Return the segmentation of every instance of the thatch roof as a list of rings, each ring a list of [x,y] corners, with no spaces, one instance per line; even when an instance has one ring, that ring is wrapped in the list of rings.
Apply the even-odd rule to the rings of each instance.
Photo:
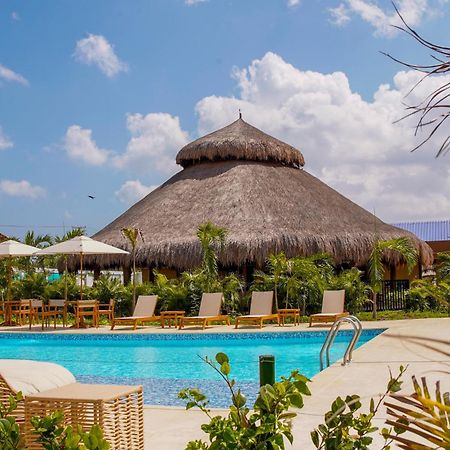
[[[389,239],[406,236],[411,238],[419,250],[422,263],[426,265],[432,262],[433,255],[430,247],[411,233],[387,224],[340,194],[304,170],[274,162],[245,161],[237,159],[191,164],[148,195],[95,235],[95,239],[129,250],[129,246],[121,234],[121,229],[125,227],[135,227],[141,230],[144,242],[140,242],[137,251],[137,263],[144,267],[160,266],[187,269],[198,266],[201,260],[201,248],[195,234],[199,224],[209,221],[228,230],[225,250],[219,259],[223,265],[240,265],[250,261],[262,266],[269,254],[283,250],[288,257],[325,252],[332,254],[337,262],[349,262],[363,266],[367,261],[375,239]],[[118,265],[130,261],[118,256],[98,256],[92,261],[104,267]],[[398,255],[388,255],[387,262],[398,264]]]
[[[238,160],[268,162],[273,162],[298,168],[304,165],[304,158],[300,151],[289,145],[267,134],[245,122],[241,117],[231,124],[196,140],[183,147],[177,155],[176,162],[185,168],[192,165],[200,162],[226,160]]]

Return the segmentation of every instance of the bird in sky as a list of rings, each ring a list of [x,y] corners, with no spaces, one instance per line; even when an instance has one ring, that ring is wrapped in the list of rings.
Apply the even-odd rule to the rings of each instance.
[[[87,196],[91,199],[95,199],[95,196],[89,195]]]

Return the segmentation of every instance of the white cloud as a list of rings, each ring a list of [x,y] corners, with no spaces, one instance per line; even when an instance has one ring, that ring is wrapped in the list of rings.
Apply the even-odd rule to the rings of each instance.
[[[113,47],[103,35],[95,35],[89,34],[88,37],[77,41],[74,57],[80,62],[89,65],[95,65],[107,76],[111,78],[119,73],[128,71],[128,66],[125,62],[121,61],[115,53]]]
[[[209,0],[185,0],[185,4],[190,6],[201,3],[208,1]]]
[[[0,180],[0,193],[11,196],[18,197],[26,197],[35,199],[46,195],[46,191],[43,187],[31,185],[28,181],[24,180],[20,181],[4,180]]]
[[[143,198],[152,191],[158,187],[157,185],[146,186],[142,184],[139,180],[129,180],[122,185],[119,190],[115,192],[115,196],[123,203],[128,204],[133,204]]]
[[[88,129],[84,129],[77,125],[73,125],[68,128],[64,139],[63,146],[70,158],[72,159],[81,161],[86,164],[94,166],[100,166],[106,163],[110,152],[109,151],[98,147],[96,143],[92,138],[92,130]]]
[[[268,53],[262,59],[253,61],[248,68],[233,71],[240,94],[236,97],[205,97],[195,106],[199,117],[198,132],[203,135],[236,120],[237,110],[241,108],[244,119],[272,135],[300,148],[306,158],[306,169],[345,195],[370,211],[374,209],[381,218],[390,221],[447,218],[450,210],[450,174],[446,157],[435,159],[440,136],[416,152],[409,152],[419,141],[414,136],[413,119],[394,124],[395,120],[405,115],[403,102],[416,103],[423,99],[428,91],[445,82],[450,82],[450,77],[431,78],[418,86],[410,96],[405,97],[421,75],[412,71],[396,73],[392,85],[381,85],[375,93],[372,101],[367,101],[351,89],[346,75],[341,72],[326,74],[300,70],[287,63],[276,54]]]
[[[392,6],[388,11],[379,6],[375,0],[346,0],[337,7],[328,9],[331,15],[331,22],[339,26],[344,25],[350,21],[350,13],[358,16],[375,28],[375,34],[382,36],[391,37],[395,36],[399,31],[391,25],[400,25],[402,22]],[[432,1],[426,0],[399,0],[395,2],[399,11],[409,26],[415,27],[419,25],[425,17],[431,17],[435,15],[436,9],[431,5]]]
[[[288,3],[287,3],[289,7],[299,6],[297,5],[299,5],[301,0],[288,0]]]
[[[332,23],[340,27],[346,25],[351,19],[349,15],[349,10],[344,3],[341,3],[338,7],[334,8],[329,8],[328,11],[329,11],[331,16],[330,21]]]
[[[0,151],[3,150],[13,147],[13,145],[14,145],[12,141],[3,131],[2,127],[0,125]]]
[[[21,75],[8,68],[7,67],[0,64],[0,80],[4,80],[8,82],[15,82],[21,84],[25,86],[29,86],[29,83],[27,79]]]
[[[166,113],[150,113],[146,115],[138,114],[130,114],[127,118],[127,126],[132,136],[124,153],[115,157],[112,163],[119,168],[128,168],[140,173],[148,173],[151,171],[156,171],[168,174],[174,173],[179,167],[175,165],[175,158],[176,154],[188,141],[188,136],[186,132],[181,129],[178,117],[174,117]]]
[[[11,18],[16,21],[19,21],[20,19],[20,18],[19,14],[15,11],[14,10],[11,14]]]

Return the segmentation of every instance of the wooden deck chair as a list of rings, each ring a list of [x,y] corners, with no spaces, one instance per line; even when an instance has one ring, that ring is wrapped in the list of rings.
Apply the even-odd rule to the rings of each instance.
[[[221,315],[221,308],[223,301],[223,293],[203,293],[198,316],[188,317],[181,317],[179,325],[179,329],[181,329],[186,325],[201,325],[203,330],[209,322],[219,321],[225,321],[230,326],[230,320],[228,315]]]
[[[310,316],[309,326],[311,327],[313,323],[320,323],[333,322],[337,320],[338,318],[348,316],[349,314],[348,312],[344,312],[345,290],[327,290],[323,292],[322,309],[322,313],[314,314]]]
[[[25,445],[28,450],[42,450],[42,445],[36,442],[36,434],[31,422],[31,417],[43,417],[60,410],[63,414],[63,425],[81,426],[85,431],[90,429],[94,424],[100,424],[103,429],[104,437],[110,445],[110,450],[144,450],[143,397],[143,391],[142,386],[133,386],[77,383],[73,374],[62,366],[52,363],[27,360],[10,360],[0,359],[0,400],[7,403],[9,396],[22,392],[24,399],[18,402],[18,407],[14,413],[17,421],[21,426],[25,436]]]
[[[236,321],[235,328],[238,328],[239,323],[246,323],[258,325],[261,329],[264,321],[275,320],[279,323],[279,318],[278,314],[272,314],[273,302],[273,291],[268,291],[258,292],[254,291],[252,294],[250,309],[250,314],[236,317]]]
[[[111,328],[112,331],[116,325],[132,325],[134,330],[137,328],[138,324],[142,324],[148,322],[156,321],[160,320],[160,316],[155,316],[154,314],[157,301],[157,295],[140,295],[137,300],[135,308],[132,316],[127,317],[113,318]]]

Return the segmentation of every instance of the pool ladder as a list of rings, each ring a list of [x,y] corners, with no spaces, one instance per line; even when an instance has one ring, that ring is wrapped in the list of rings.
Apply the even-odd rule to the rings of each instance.
[[[344,366],[350,363],[352,359],[352,353],[354,348],[358,341],[362,331],[362,325],[360,321],[357,317],[353,316],[345,316],[347,317],[342,317],[336,320],[329,331],[324,343],[320,352],[320,370],[324,370],[323,357],[324,352],[326,352],[326,367],[330,367],[330,363],[329,350],[333,343],[341,325],[344,322],[350,323],[353,327],[353,335],[344,355],[342,365]]]

